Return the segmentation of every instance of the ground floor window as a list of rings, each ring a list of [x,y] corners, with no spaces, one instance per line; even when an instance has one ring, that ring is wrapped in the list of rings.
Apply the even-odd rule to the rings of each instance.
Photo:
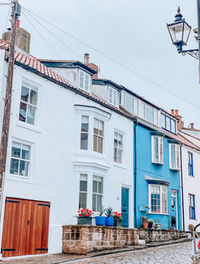
[[[195,195],[191,194],[189,194],[189,219],[195,219]]]
[[[93,177],[93,187],[92,204],[92,210],[94,211],[101,212],[102,210],[103,193],[103,179],[102,177],[94,176]]]
[[[87,188],[88,190],[87,184],[88,186],[87,181],[87,174],[80,174],[80,180],[79,195],[79,209],[85,209],[87,206]]]
[[[150,212],[155,213],[167,214],[167,187],[165,186],[153,184],[150,184],[149,187],[149,202]]]

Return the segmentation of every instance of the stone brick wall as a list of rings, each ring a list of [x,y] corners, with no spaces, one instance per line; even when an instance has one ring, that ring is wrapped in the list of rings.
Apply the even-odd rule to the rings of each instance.
[[[157,241],[162,241],[187,237],[187,234],[183,232],[174,230],[163,230],[141,229],[132,229],[116,227],[95,226],[79,225],[67,225],[63,227],[63,234],[62,249],[63,253],[82,254],[86,254],[93,251],[98,251],[108,249],[122,248],[131,245],[138,245],[138,240],[141,239],[145,240],[146,242]]]

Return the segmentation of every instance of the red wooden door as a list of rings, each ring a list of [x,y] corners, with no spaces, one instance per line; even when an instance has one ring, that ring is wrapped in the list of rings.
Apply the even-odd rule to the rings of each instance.
[[[11,198],[6,198],[4,220],[3,230],[2,245],[2,253],[3,257],[38,254],[47,253],[48,251],[48,237],[49,217],[49,213],[50,203],[46,202],[34,201],[26,200]]]

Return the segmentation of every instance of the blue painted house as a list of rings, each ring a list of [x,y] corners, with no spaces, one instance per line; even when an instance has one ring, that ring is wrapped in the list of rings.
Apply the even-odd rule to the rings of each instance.
[[[161,228],[164,229],[175,228],[181,230],[182,228],[181,203],[180,172],[181,163],[180,160],[180,143],[174,138],[172,133],[167,133],[164,129],[155,127],[141,122],[134,122],[133,126],[134,134],[134,187],[135,191],[134,198],[134,217],[135,227],[141,227],[142,223],[141,217],[148,216],[148,219],[153,219],[156,224],[161,224]]]

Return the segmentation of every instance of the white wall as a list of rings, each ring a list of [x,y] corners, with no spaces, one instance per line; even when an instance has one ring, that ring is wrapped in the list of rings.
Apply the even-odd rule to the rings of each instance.
[[[75,216],[78,209],[79,181],[79,176],[80,172],[88,172],[90,179],[94,174],[104,177],[104,207],[112,206],[114,210],[121,210],[121,187],[124,186],[130,188],[129,199],[129,226],[133,228],[133,136],[132,121],[98,104],[68,90],[21,68],[16,66],[14,77],[13,95],[11,121],[11,128],[9,140],[7,166],[4,197],[11,197],[45,201],[51,202],[50,214],[49,253],[57,253],[61,252],[62,242],[62,225],[69,224],[76,224],[77,220]],[[80,116],[81,110],[76,109],[75,104],[88,105],[98,108],[90,113],[106,116],[105,127],[105,154],[101,154],[88,151],[84,152],[79,150],[80,133]],[[32,126],[19,121],[18,119],[21,90],[21,84],[24,77],[38,84],[39,88],[39,98],[38,121],[36,126]],[[24,178],[20,176],[14,176],[9,174],[11,147],[13,138],[32,145],[31,162],[31,170],[30,179]],[[120,165],[113,164],[113,139],[114,129],[118,129],[124,133],[124,163]]]
[[[185,230],[188,230],[188,225],[191,224],[195,226],[196,225],[200,222],[200,153],[188,147],[183,145],[182,150],[182,157],[183,171],[182,169],[183,177],[183,183],[184,203],[184,212],[185,226]],[[191,194],[195,195],[195,210],[196,218],[195,220],[189,219],[189,194]],[[195,176],[189,176],[188,171],[188,151],[193,153],[193,175]]]

